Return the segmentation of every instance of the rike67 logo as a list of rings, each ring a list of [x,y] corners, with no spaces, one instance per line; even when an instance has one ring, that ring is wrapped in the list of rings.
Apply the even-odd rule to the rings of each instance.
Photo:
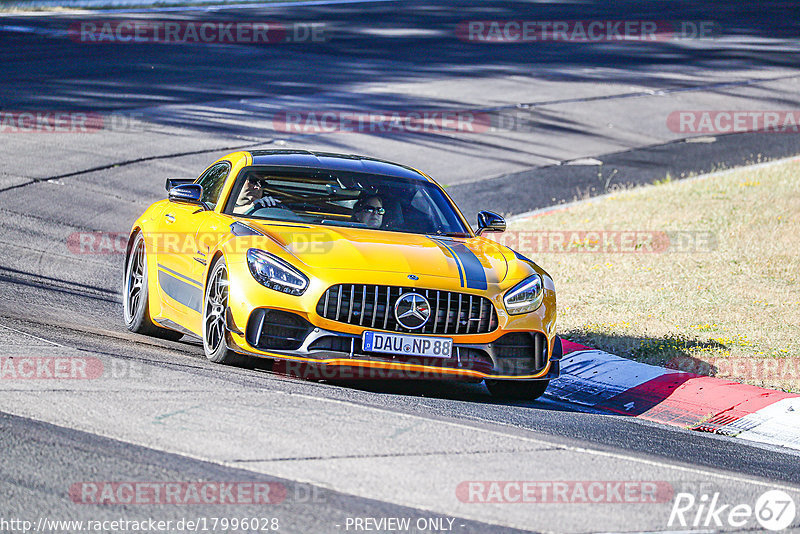
[[[716,492],[712,495],[704,493],[699,498],[691,493],[677,493],[673,504],[668,523],[669,528],[674,526],[699,528],[712,527],[732,527],[741,528],[747,526],[754,527],[753,518],[764,529],[772,531],[784,530],[792,524],[796,516],[796,507],[793,497],[781,490],[770,490],[759,496],[754,505],[726,503],[720,498],[720,493]]]

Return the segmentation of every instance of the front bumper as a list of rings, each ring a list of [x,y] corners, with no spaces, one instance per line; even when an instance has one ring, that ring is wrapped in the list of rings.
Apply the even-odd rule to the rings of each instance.
[[[236,324],[232,313],[227,313],[227,329],[226,342],[230,350],[249,356],[316,365],[352,367],[393,371],[417,378],[452,378],[470,380],[495,379],[506,380],[548,380],[559,377],[561,349],[560,341],[554,334],[548,339],[544,333],[532,331],[495,331],[488,342],[475,342],[475,336],[445,336],[453,339],[453,355],[449,358],[431,358],[364,351],[360,335],[323,328],[313,325],[299,315],[287,311],[264,308],[255,308],[243,328]],[[266,315],[272,326],[269,334],[262,333]],[[275,329],[276,320],[285,323]],[[279,331],[280,336],[271,335]],[[266,343],[260,343],[267,337]]]

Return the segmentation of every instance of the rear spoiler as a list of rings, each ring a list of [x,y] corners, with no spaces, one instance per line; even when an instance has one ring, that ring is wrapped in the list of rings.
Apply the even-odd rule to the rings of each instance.
[[[174,187],[180,185],[193,183],[196,180],[192,179],[185,179],[167,178],[166,180],[165,187],[168,192]]]

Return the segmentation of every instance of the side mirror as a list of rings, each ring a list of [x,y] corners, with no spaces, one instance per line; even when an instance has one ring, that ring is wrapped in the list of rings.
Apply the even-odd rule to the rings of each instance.
[[[484,232],[504,232],[506,229],[506,222],[504,218],[498,214],[490,211],[480,211],[478,214],[478,227],[476,235],[480,235]]]
[[[172,188],[173,188],[179,185],[190,184],[194,182],[194,179],[186,179],[166,178],[165,188],[168,193]]]
[[[203,189],[201,185],[197,184],[182,184],[174,187],[169,190],[169,200],[172,202],[182,202],[194,204],[204,205],[202,200],[203,194]]]

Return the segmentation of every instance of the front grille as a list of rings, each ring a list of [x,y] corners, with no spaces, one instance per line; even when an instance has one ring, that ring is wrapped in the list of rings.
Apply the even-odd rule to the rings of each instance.
[[[497,314],[490,300],[484,297],[447,291],[360,284],[342,284],[330,287],[319,300],[316,310],[318,315],[327,319],[348,324],[389,331],[431,334],[480,334],[490,332],[496,329],[498,325]],[[407,329],[398,324],[394,312],[394,304],[401,294],[412,292],[425,296],[431,307],[431,316],[423,327],[413,330]]]
[[[250,315],[246,330],[246,339],[250,345],[260,349],[297,350],[314,327],[303,318],[295,314],[278,310],[263,308],[257,308]]]

